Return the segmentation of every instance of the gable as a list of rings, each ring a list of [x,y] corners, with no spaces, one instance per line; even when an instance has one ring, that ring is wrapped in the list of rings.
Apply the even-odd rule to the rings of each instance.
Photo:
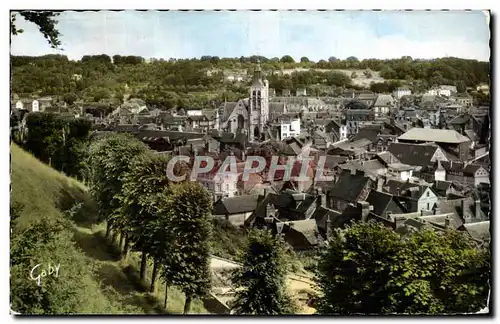
[[[438,147],[432,157],[430,161],[433,162],[438,161],[436,160],[444,161],[448,161],[448,160],[443,151]]]
[[[420,198],[421,199],[435,199],[437,198],[436,194],[432,191],[430,187],[428,187],[428,188],[424,190]]]
[[[489,176],[489,173],[485,168],[481,167],[475,172],[475,177],[480,177]]]

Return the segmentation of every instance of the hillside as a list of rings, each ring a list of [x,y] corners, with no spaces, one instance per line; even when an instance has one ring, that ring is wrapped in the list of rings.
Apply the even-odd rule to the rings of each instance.
[[[161,293],[157,296],[146,292],[145,287],[139,283],[134,274],[136,256],[132,255],[129,261],[121,260],[115,245],[104,239],[102,228],[96,222],[96,207],[83,184],[60,173],[39,161],[13,143],[11,147],[11,206],[18,210],[16,213],[18,228],[11,237],[11,294],[12,310],[21,313],[44,314],[69,312],[99,314],[155,314],[164,313]],[[25,275],[33,265],[48,262],[61,262],[61,276],[55,280],[41,294],[45,293],[46,303],[52,304],[49,311],[46,307],[32,307],[25,301],[27,292],[36,289],[36,283]],[[26,238],[31,239],[39,229],[35,228],[22,237],[36,221],[64,220],[70,217],[74,221],[67,227],[68,233],[52,240],[61,246],[69,246],[61,250],[51,249],[52,245],[37,243],[36,256],[22,249],[16,249],[16,245],[24,244]],[[62,298],[63,302],[55,296],[61,290],[67,280],[77,283],[82,292],[83,299],[76,302],[77,310]],[[178,290],[170,289],[169,296],[169,313],[182,313],[184,298]],[[192,312],[207,313],[198,300],[193,304]],[[75,279],[74,272],[67,269],[78,269],[79,277]],[[19,255],[19,250],[30,256]],[[34,306],[36,301],[29,300]],[[44,241],[53,239],[45,237]]]

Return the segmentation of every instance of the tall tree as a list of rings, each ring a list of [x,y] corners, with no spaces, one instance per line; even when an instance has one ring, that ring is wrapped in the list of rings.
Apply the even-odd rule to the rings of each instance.
[[[120,134],[112,134],[98,139],[90,145],[90,149],[88,165],[90,166],[89,175],[90,187],[90,191],[99,206],[100,217],[107,220],[106,236],[107,238],[113,225],[118,230],[123,230],[127,220],[122,214],[120,209],[121,205],[119,198],[123,185],[123,177],[130,169],[130,163],[134,157],[149,150],[147,146],[130,135]]]
[[[212,207],[212,202],[207,191],[196,182],[185,182],[172,186],[172,194],[168,196],[168,203],[164,205],[168,210],[170,224],[167,235],[170,248],[165,260],[164,277],[167,288],[170,283],[177,286],[184,292],[186,298],[184,309],[184,314],[188,313],[193,299],[205,295],[209,290],[211,282],[210,267],[210,249],[211,223],[210,218]]]
[[[356,314],[423,313],[428,314],[470,312],[478,311],[486,305],[488,293],[489,265],[489,250],[476,248],[463,234],[452,231],[441,233],[429,230],[408,233],[402,238],[391,229],[377,223],[357,223],[342,231],[337,232],[329,242],[329,247],[322,257],[318,266],[317,281],[322,293],[318,303],[318,312],[324,314]]]
[[[146,270],[148,252],[154,258],[155,232],[162,231],[165,224],[158,224],[158,208],[159,204],[158,197],[164,194],[164,190],[170,185],[170,180],[166,171],[170,160],[170,156],[159,155],[148,151],[135,157],[128,172],[124,174],[122,190],[118,197],[121,203],[121,211],[128,220],[128,233],[129,241],[137,251],[142,251],[142,257],[140,271],[140,279],[145,280]],[[178,176],[187,171],[187,165],[181,163],[177,163],[173,172]]]
[[[293,314],[295,310],[295,306],[291,297],[287,291],[286,282],[286,278],[289,267],[286,258],[286,247],[284,241],[279,237],[274,236],[267,231],[253,230],[248,237],[248,244],[242,258],[243,266],[235,271],[232,278],[233,284],[237,290],[235,298],[232,305],[232,309],[236,314],[255,315],[278,315]]]

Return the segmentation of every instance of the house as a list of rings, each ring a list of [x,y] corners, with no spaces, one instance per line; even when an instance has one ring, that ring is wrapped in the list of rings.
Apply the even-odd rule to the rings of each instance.
[[[365,176],[365,172],[355,170],[344,170],[339,176],[337,183],[323,182],[317,184],[322,189],[326,196],[326,207],[341,211],[345,210],[349,203],[355,203],[359,201],[364,201],[368,195],[370,190],[375,186],[375,182],[369,176]]]
[[[219,199],[214,203],[213,208],[213,213],[214,217],[218,218],[222,218],[228,221],[232,224],[236,226],[240,226],[244,224],[245,220],[254,212],[258,205],[259,195],[243,195],[245,196],[224,197]]]
[[[438,201],[438,197],[431,187],[407,181],[405,182],[393,180],[388,180],[383,187],[383,191],[391,194],[397,197],[398,201],[403,205],[407,212],[419,212],[424,211],[431,212]]]
[[[301,122],[299,118],[295,119],[293,119],[286,121],[280,122],[280,139],[282,140],[286,138],[300,135],[301,129]]]
[[[402,181],[406,181],[412,178],[413,178],[413,172],[415,168],[415,167],[406,164],[400,163],[392,163],[387,165],[387,175],[395,178]]]
[[[349,160],[342,164],[339,164],[338,167],[343,170],[358,170],[364,172],[368,175],[375,175],[373,176],[383,175],[387,172],[387,168],[377,159],[373,159],[371,160]]]
[[[403,96],[407,96],[411,95],[411,90],[407,88],[401,87],[393,91],[393,94],[394,98],[398,99],[398,100],[402,98]]]
[[[277,222],[286,222],[309,219],[318,205],[321,198],[307,193],[302,193],[294,190],[286,189],[279,194],[273,193],[266,193],[263,198],[259,201],[258,205],[254,212],[250,215],[245,222],[245,226],[248,227],[269,228],[274,226],[273,224]]]
[[[394,99],[392,95],[384,94],[379,94],[376,99],[373,105],[373,109],[374,111],[375,117],[378,117],[387,115],[391,111],[394,106]]]
[[[276,222],[275,225],[276,231],[276,235],[280,235],[286,243],[287,242],[291,246],[297,251],[311,250],[313,248],[319,245],[322,240],[318,229],[317,224],[315,219],[306,219],[304,220],[300,220],[284,222]]]
[[[297,88],[296,91],[296,96],[307,96],[306,88]]]
[[[399,143],[435,143],[443,150],[448,152],[458,157],[459,160],[464,161],[468,160],[469,156],[470,144],[471,144],[470,139],[453,130],[443,129],[431,129],[413,128],[397,138]]]
[[[366,93],[362,93],[358,94],[357,98],[356,98],[357,100],[362,102],[368,106],[369,107],[371,107],[375,102],[377,98],[377,96],[375,93],[371,92],[364,92]]]
[[[445,154],[439,146],[435,145],[407,144],[409,143],[392,143],[388,146],[387,151],[393,156],[401,163],[412,166],[426,166],[433,165],[435,161],[447,161],[448,159]],[[396,162],[391,162],[389,157],[389,163],[398,163]]]
[[[380,217],[387,218],[391,214],[398,214],[406,212],[404,208],[394,197],[394,196],[388,193],[374,190],[371,190],[366,200],[373,208],[372,213]]]
[[[214,196],[214,200],[223,197],[234,197],[238,191],[238,187],[237,187],[239,175],[237,172],[230,174],[226,169],[226,173],[219,172],[220,167],[224,164],[219,160],[214,167],[211,172],[202,173],[198,175],[197,181],[204,187]]]
[[[465,197],[467,198],[452,199],[440,200],[437,204],[437,210],[441,213],[452,213],[461,219],[463,223],[469,224],[489,220],[488,214],[483,211],[482,205],[480,200],[473,197]]]
[[[438,180],[436,179],[433,184],[432,187],[433,191],[440,197],[441,197],[445,198],[450,196],[451,195],[457,195],[458,191],[454,188],[453,182],[449,181],[442,180]]]
[[[463,94],[456,97],[455,101],[461,105],[465,106],[466,107],[472,107],[473,103],[473,98],[467,94]]]
[[[477,86],[476,90],[479,91],[484,92],[482,93],[489,94],[490,92],[490,88],[488,84],[481,84]]]
[[[457,89],[456,86],[448,85],[440,85],[438,89],[438,95],[441,96],[449,97],[457,93]]]
[[[479,164],[448,161],[442,161],[441,164],[446,173],[446,181],[454,181],[471,186],[477,186],[482,183],[490,184],[490,176],[489,171]]]

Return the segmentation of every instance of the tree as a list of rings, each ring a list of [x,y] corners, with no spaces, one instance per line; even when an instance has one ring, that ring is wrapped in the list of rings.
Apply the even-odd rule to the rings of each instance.
[[[310,62],[310,61],[307,57],[303,56],[305,57],[301,57],[300,62],[305,63]]]
[[[130,135],[122,134],[112,134],[98,139],[90,145],[88,163],[90,167],[89,173],[90,189],[91,194],[97,203],[99,210],[100,217],[107,220],[107,224],[105,237],[108,237],[112,226],[121,232],[124,228],[126,219],[123,218],[121,213],[119,195],[121,193],[123,185],[123,177],[130,169],[130,163],[134,157],[149,150],[147,146]]]
[[[459,93],[465,93],[467,89],[465,82],[463,80],[459,80],[456,84],[458,94]]]
[[[132,244],[135,250],[142,252],[142,257],[140,269],[140,278],[145,281],[147,258],[148,252],[158,263],[163,252],[159,255],[154,252],[164,249],[155,247],[156,238],[166,229],[166,222],[159,222],[160,213],[157,208],[159,204],[158,200],[160,196],[164,194],[164,190],[170,185],[170,181],[166,172],[170,158],[169,156],[157,155],[149,151],[134,158],[129,169],[123,177],[123,186],[118,198],[121,204],[121,212],[128,220],[127,232],[128,242]],[[186,173],[187,169],[187,165],[181,163],[177,163],[174,172],[178,176]]]
[[[356,72],[352,72],[351,74],[351,78],[353,79],[357,78],[357,73]]]
[[[372,74],[370,70],[366,70],[363,72],[366,78],[372,78]]]
[[[52,11],[21,11],[19,12],[13,12],[11,15],[11,35],[17,35],[23,33],[23,29],[17,29],[15,24],[16,18],[16,14],[18,14],[24,18],[24,19],[37,25],[40,31],[51,47],[52,48],[58,48],[61,44],[60,39],[61,33],[56,29],[57,21],[55,18],[60,14]]]
[[[337,231],[329,242],[329,247],[320,259],[316,280],[323,293],[318,302],[318,312],[324,314],[357,314],[419,313],[430,314],[445,313],[476,312],[485,306],[488,293],[489,267],[489,250],[479,249],[462,234],[452,231],[441,233],[428,229],[415,232],[407,231],[403,237],[381,224],[368,222],[355,224],[342,231]]]
[[[332,56],[333,57],[329,57],[328,61],[332,63],[338,61],[338,59],[336,57]]]
[[[52,160],[55,154],[63,145],[64,140],[63,135],[64,122],[54,114],[48,113],[34,113],[28,115],[26,122],[26,126],[29,130],[25,146],[26,149],[43,162],[52,165]]]
[[[167,203],[163,205],[168,213],[170,225],[167,231],[168,242],[170,246],[164,262],[164,277],[167,288],[169,284],[177,285],[184,293],[186,297],[184,309],[184,314],[188,313],[193,299],[205,295],[209,291],[211,282],[210,267],[210,251],[211,223],[210,218],[212,207],[212,202],[207,191],[197,182],[187,182],[173,185]]]
[[[236,294],[232,305],[232,309],[236,314],[255,315],[278,315],[293,314],[295,310],[295,306],[291,297],[287,292],[286,279],[289,267],[286,257],[286,249],[284,241],[279,237],[274,236],[267,231],[253,230],[248,237],[248,244],[242,258],[242,267],[235,270],[232,277],[233,285],[237,287]]]
[[[346,61],[357,61],[359,60],[355,57],[353,56],[349,56],[351,57],[346,58]]]
[[[78,98],[76,94],[72,93],[66,93],[63,97],[63,101],[69,105],[73,105],[73,104]]]
[[[290,55],[286,55],[282,57],[280,61],[283,63],[295,63],[294,59]]]

